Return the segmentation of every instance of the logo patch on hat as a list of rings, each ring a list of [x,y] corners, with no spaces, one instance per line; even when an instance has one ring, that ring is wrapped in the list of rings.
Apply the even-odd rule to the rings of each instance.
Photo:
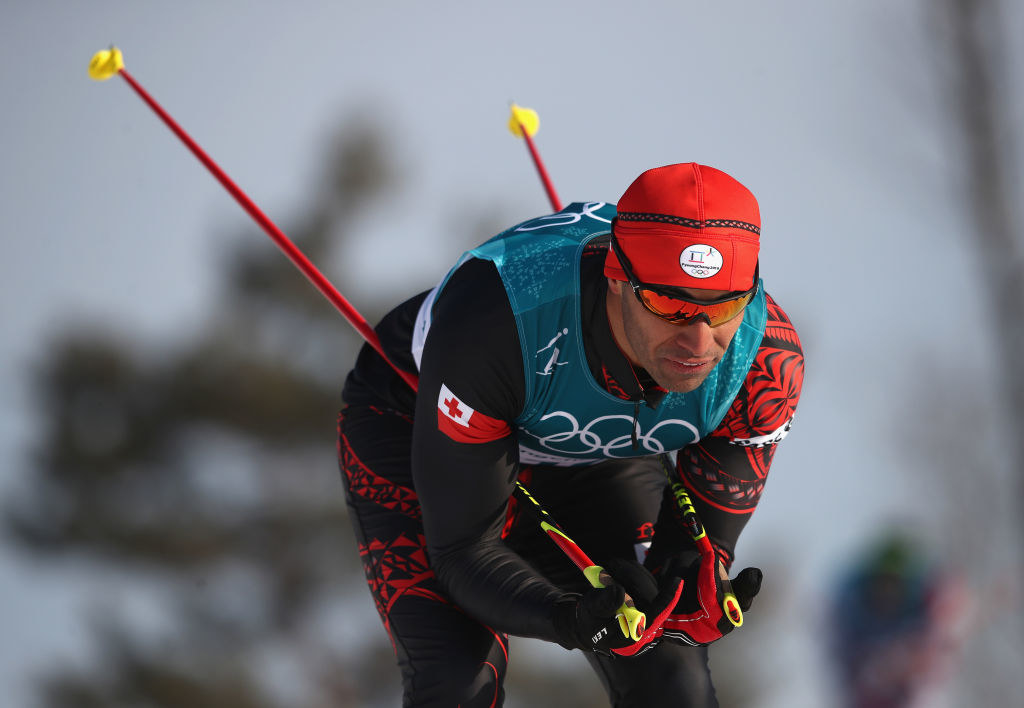
[[[695,244],[684,249],[679,256],[680,266],[684,272],[693,277],[702,279],[712,277],[720,271],[723,265],[723,256],[719,251],[710,245],[702,244]]]

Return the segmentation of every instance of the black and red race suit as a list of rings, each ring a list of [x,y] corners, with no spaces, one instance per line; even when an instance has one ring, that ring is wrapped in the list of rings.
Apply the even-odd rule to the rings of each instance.
[[[588,587],[583,577],[511,497],[515,479],[522,480],[572,538],[600,565],[612,557],[642,558],[656,533],[674,540],[655,545],[663,549],[688,542],[667,511],[666,479],[660,462],[648,456],[573,467],[520,466],[514,421],[524,405],[524,373],[515,320],[502,282],[492,262],[469,259],[451,277],[433,306],[430,342],[418,372],[421,390],[437,391],[440,382],[473,395],[465,401],[490,420],[508,423],[491,428],[492,437],[469,444],[455,441],[438,422],[436,395],[418,397],[374,350],[364,346],[342,392],[345,405],[339,417],[338,453],[352,519],[367,581],[396,652],[404,683],[405,705],[494,706],[502,703],[509,634],[558,641],[552,618],[555,602]],[[798,336],[783,310],[768,296],[766,330],[744,384],[721,423],[711,434],[677,452],[675,463],[722,561],[731,566],[737,539],[760,498],[777,445],[789,429],[802,385],[803,357]],[[587,654],[614,705],[716,705],[704,647],[687,647],[665,642],[634,660]],[[635,370],[613,340],[605,308],[607,282],[602,273],[606,244],[596,243],[581,258],[582,343],[593,378],[615,396],[656,406],[664,393],[643,370]],[[404,370],[418,373],[411,351],[413,326],[426,292],[396,307],[375,328],[391,361]]]

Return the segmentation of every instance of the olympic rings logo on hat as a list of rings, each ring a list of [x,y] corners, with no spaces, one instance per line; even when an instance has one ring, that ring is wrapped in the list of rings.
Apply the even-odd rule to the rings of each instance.
[[[692,277],[702,279],[712,277],[723,268],[724,259],[720,251],[712,246],[704,244],[696,244],[686,248],[680,253],[679,260],[681,269]]]

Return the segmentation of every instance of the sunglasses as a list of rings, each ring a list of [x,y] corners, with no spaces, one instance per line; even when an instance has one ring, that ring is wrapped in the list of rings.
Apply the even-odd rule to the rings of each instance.
[[[741,313],[757,292],[759,280],[758,266],[755,265],[754,284],[751,289],[739,294],[734,293],[718,299],[708,301],[691,299],[678,288],[667,286],[642,283],[637,279],[630,263],[612,232],[610,240],[611,246],[627,278],[629,284],[638,300],[648,311],[662,319],[674,324],[690,324],[701,318],[705,319],[711,328],[723,325]]]

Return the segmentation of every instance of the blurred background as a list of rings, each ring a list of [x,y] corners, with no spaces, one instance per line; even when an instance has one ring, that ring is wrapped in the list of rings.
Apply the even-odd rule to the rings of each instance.
[[[693,159],[729,171],[759,196],[763,222],[762,276],[801,332],[807,363],[804,393],[792,433],[779,450],[763,500],[740,542],[736,567],[760,565],[767,581],[745,628],[711,649],[722,706],[1005,706],[1019,704],[1024,641],[1020,602],[1024,476],[1022,144],[1024,6],[992,0],[866,0],[857,3],[459,2],[16,3],[0,2],[0,231],[0,308],[0,694],[10,707],[181,706],[236,708],[398,705],[399,689],[393,654],[363,580],[334,456],[334,422],[342,383],[360,343],[354,333],[120,78],[93,83],[85,71],[93,53],[115,42],[133,74],[373,323],[396,302],[434,285],[461,252],[507,226],[549,210],[524,145],[505,129],[510,100],[538,110],[537,144],[563,201],[616,199],[635,176],[653,166]],[[513,640],[507,706],[602,706],[603,698],[581,657],[535,641]]]

